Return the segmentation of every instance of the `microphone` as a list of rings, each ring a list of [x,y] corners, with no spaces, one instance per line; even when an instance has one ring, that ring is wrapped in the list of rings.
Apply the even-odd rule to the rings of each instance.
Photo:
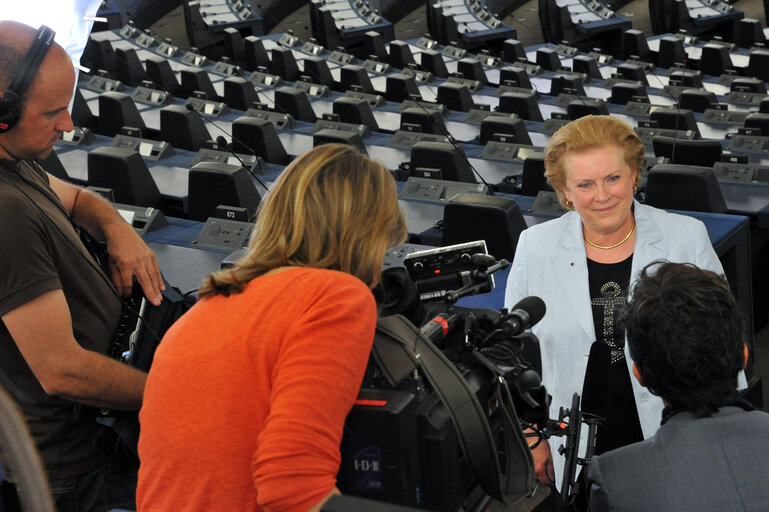
[[[545,303],[541,298],[534,296],[530,296],[522,299],[515,305],[505,319],[502,327],[509,336],[516,336],[537,323],[543,318],[546,312],[546,307]]]
[[[215,122],[213,120],[211,117],[197,109],[195,107],[192,103],[185,103],[185,108],[190,111],[198,114],[203,119],[211,124],[215,127],[220,131],[226,135],[231,136],[231,134],[229,133]]]
[[[267,187],[252,170],[249,166],[245,164],[238,154],[232,150],[231,146],[224,137],[220,135],[216,138],[216,142],[219,147],[226,150],[230,152],[251,175],[266,191],[270,191]],[[257,165],[259,165],[260,157],[257,156]]]
[[[218,129],[233,140],[234,140],[250,151],[257,159],[257,163],[263,158],[259,156],[255,150],[241,140],[236,138],[216,123],[208,116],[197,109],[190,103],[186,103],[185,108],[190,111],[196,113],[204,120],[209,122]],[[267,191],[268,189],[264,184],[231,148],[231,147],[221,135],[216,138],[216,142],[218,146],[230,152]]]
[[[410,95],[410,97],[425,113],[428,117],[447,139],[457,154],[461,156],[466,163],[475,174],[487,188],[490,195],[495,196],[494,192],[492,188],[470,162],[468,157],[461,151],[452,135],[438,123],[435,117],[436,114],[428,111],[422,103],[421,97],[417,95]]]

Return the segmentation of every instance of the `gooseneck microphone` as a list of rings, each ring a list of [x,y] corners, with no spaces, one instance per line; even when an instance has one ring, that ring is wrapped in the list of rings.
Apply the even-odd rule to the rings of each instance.
[[[534,296],[529,296],[522,299],[513,306],[503,327],[509,336],[516,336],[537,323],[543,318],[546,312],[546,307],[545,303],[541,298]]]
[[[269,191],[268,187],[267,187],[244,161],[240,157],[232,148],[230,144],[226,140],[223,136],[219,135],[216,139],[216,142],[219,147],[226,150],[232,154],[237,160],[265,190],[265,191]]]
[[[261,157],[248,145],[241,140],[237,139],[231,134],[216,123],[208,116],[197,109],[190,103],[186,103],[184,107],[188,110],[197,114],[205,121],[210,123],[219,130],[240,144],[247,149],[258,159]],[[232,150],[231,145],[227,143],[226,139],[222,135],[216,137],[216,142],[219,147],[228,151],[241,163],[251,175],[265,190],[269,190],[266,186],[251,169],[248,165],[246,165],[238,155]]]

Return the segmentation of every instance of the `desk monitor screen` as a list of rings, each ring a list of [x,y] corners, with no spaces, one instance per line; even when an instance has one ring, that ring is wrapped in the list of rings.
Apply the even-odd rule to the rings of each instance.
[[[536,148],[527,148],[523,147],[518,149],[518,151],[516,155],[516,158],[523,160],[524,160],[531,154],[536,152]]]
[[[153,147],[153,144],[151,143],[144,142],[140,142],[139,147],[139,153],[143,156],[148,157],[146,156],[151,156]]]
[[[117,209],[117,211],[120,215],[128,224],[133,225],[134,215],[135,217],[135,212],[128,210]]]

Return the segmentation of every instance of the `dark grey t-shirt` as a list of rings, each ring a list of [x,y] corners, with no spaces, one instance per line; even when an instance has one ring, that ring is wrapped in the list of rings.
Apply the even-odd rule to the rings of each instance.
[[[121,305],[111,284],[85,249],[58,198],[49,185],[47,175],[38,167],[28,162],[15,163],[0,160],[0,316],[52,290],[62,289],[70,309],[75,338],[84,348],[105,354],[119,319]],[[47,395],[24,360],[4,324],[0,320],[0,382],[19,404],[42,456],[49,478],[56,479],[75,475],[94,469],[96,462],[92,441],[98,426],[94,420],[75,418],[73,402]],[[12,480],[13,468],[8,467],[0,443],[0,462]]]

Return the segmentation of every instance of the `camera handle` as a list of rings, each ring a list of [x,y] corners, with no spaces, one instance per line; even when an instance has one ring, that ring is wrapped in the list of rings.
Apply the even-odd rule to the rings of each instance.
[[[469,273],[472,281],[468,284],[456,290],[446,292],[444,298],[444,302],[449,305],[453,305],[460,298],[484,292],[489,278],[492,274],[509,266],[509,260],[503,259],[498,261],[489,255],[481,253],[477,253],[471,256],[471,261],[477,265],[489,265],[486,270],[474,270]]]
[[[581,491],[579,482],[576,481],[576,466],[580,465],[587,471],[595,450],[595,443],[598,427],[605,419],[599,416],[587,413],[583,413],[580,409],[580,397],[579,393],[573,393],[571,409],[560,408],[558,421],[548,420],[546,427],[538,432],[543,440],[556,436],[566,436],[565,444],[558,448],[558,453],[566,458],[560,493],[561,502],[566,505],[570,505]],[[586,442],[585,457],[581,458],[577,455],[583,422],[588,428]]]

